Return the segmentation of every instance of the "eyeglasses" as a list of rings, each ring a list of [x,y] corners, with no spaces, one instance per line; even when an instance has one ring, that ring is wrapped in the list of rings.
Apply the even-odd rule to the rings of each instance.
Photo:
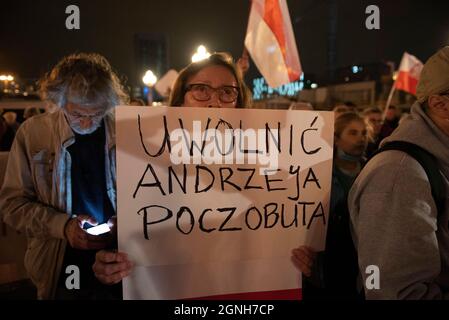
[[[212,94],[216,91],[221,102],[226,103],[230,103],[234,102],[238,98],[239,92],[238,87],[232,86],[225,86],[214,88],[206,84],[191,84],[186,87],[186,91],[190,91],[194,99],[198,101],[207,101],[211,98]]]
[[[105,111],[101,111],[94,114],[86,114],[75,111],[76,112],[69,112],[66,110],[64,110],[66,115],[71,119],[77,121],[78,121],[82,119],[88,119],[94,121],[96,120],[97,121],[101,120],[104,116],[105,115]]]

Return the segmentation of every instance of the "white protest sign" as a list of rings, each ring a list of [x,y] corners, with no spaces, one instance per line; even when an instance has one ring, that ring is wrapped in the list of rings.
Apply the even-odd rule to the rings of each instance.
[[[292,249],[304,243],[318,250],[324,250],[332,172],[333,134],[333,114],[329,112],[237,109],[184,108],[170,107],[139,108],[127,106],[116,108],[118,229],[119,250],[127,253],[136,266],[132,274],[123,281],[125,299],[178,299],[233,294],[300,289],[299,273],[290,260]]]

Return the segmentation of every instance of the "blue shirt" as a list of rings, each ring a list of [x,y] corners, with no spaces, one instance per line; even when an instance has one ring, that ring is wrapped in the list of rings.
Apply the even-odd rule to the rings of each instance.
[[[104,123],[94,132],[90,134],[82,135],[75,133],[75,143],[68,147],[72,162],[71,169],[72,213],[77,215],[86,214],[95,218],[99,224],[107,222],[109,218],[114,215],[114,211],[106,190],[105,158],[106,138]],[[110,286],[104,285],[99,282],[94,275],[92,268],[97,250],[82,250],[73,248],[67,242],[61,273],[59,278],[56,299],[114,299],[121,298],[121,284]],[[80,290],[68,290],[65,286],[65,281],[68,275],[64,272],[67,265],[76,265],[80,271]]]
[[[105,144],[106,140],[104,124],[102,123],[101,127],[91,134],[82,135],[75,133],[75,143],[68,147],[72,162],[71,169],[72,195],[72,213],[77,215],[86,214],[96,219],[99,224],[107,222],[110,217],[115,214],[106,190],[105,161]]]

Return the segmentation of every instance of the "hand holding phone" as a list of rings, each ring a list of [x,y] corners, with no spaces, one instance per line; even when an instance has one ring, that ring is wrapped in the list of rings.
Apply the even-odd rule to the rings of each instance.
[[[84,227],[85,231],[91,235],[95,235],[95,236],[110,232],[111,229],[110,228],[108,224],[109,223],[104,223],[102,224],[101,224],[87,228]]]
[[[107,232],[105,226],[97,226],[98,224],[92,217],[85,215],[80,215],[72,218],[66,223],[64,231],[65,236],[69,243],[72,248],[80,249],[93,250],[97,250],[106,248],[111,242],[113,238],[108,236],[107,237]],[[88,227],[90,225],[92,230],[88,232],[84,227]]]

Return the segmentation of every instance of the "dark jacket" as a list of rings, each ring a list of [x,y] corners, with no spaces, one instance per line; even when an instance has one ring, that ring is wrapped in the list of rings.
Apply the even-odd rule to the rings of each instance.
[[[357,280],[358,274],[357,257],[351,236],[349,212],[347,204],[348,193],[355,178],[346,174],[334,166],[332,179],[331,200],[331,204],[328,222],[325,251],[317,254],[317,258],[314,264],[311,277],[303,277],[303,300],[310,300],[333,299],[354,300],[360,298],[357,289]]]

